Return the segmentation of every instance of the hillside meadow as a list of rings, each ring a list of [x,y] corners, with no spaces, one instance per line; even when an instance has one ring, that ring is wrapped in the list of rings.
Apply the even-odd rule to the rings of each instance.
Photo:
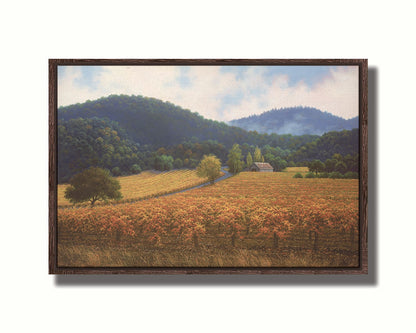
[[[257,267],[356,267],[359,263],[359,185],[357,179],[296,179],[292,176],[297,172],[306,173],[308,168],[288,168],[286,172],[260,173],[243,172],[213,185],[165,197],[153,198],[137,202],[93,207],[80,207],[58,210],[58,265],[64,267]]]
[[[202,184],[208,181],[207,179],[198,177],[195,170],[184,169],[180,170],[174,170],[166,172],[148,171],[144,171],[139,174],[130,176],[116,177],[120,184],[122,196],[121,202],[127,202],[131,200],[140,200],[179,191]],[[68,184],[58,184],[58,207],[68,207],[72,205],[64,196]],[[85,203],[83,204],[77,204],[77,206],[84,206],[89,204]]]

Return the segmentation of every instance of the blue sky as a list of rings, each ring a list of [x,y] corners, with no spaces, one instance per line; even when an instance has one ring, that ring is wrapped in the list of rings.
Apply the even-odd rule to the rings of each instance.
[[[274,108],[288,107],[301,105],[314,107],[348,119],[358,115],[358,68],[353,66],[192,66],[58,66],[58,105],[67,105],[91,100],[112,94],[142,95],[168,101],[212,119],[224,121],[261,113]]]

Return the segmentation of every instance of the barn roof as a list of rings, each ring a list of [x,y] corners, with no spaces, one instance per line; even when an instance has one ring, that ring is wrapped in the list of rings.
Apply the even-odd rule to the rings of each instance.
[[[273,170],[273,168],[269,163],[259,162],[254,162],[253,165],[255,165],[261,170]]]

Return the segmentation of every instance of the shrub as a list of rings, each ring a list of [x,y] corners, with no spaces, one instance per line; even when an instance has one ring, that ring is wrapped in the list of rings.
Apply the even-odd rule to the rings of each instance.
[[[142,171],[139,165],[135,164],[133,164],[130,170],[131,172],[131,173],[135,174],[139,174]]]
[[[345,173],[344,178],[347,179],[358,179],[359,177],[359,176],[358,172],[354,172],[348,171],[350,172]]]
[[[312,172],[308,172],[305,176],[305,178],[315,178],[315,174]]]
[[[334,179],[339,179],[343,178],[343,175],[339,172],[332,172],[329,174],[329,178]]]
[[[325,172],[320,173],[318,174],[318,178],[329,178],[329,173]]]
[[[295,178],[303,178],[302,174],[298,172],[299,173],[297,173],[292,177]]]

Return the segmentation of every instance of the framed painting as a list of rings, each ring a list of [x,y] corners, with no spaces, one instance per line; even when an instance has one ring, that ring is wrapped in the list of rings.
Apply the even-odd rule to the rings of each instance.
[[[367,274],[367,75],[367,59],[145,59],[49,59],[49,274]]]

